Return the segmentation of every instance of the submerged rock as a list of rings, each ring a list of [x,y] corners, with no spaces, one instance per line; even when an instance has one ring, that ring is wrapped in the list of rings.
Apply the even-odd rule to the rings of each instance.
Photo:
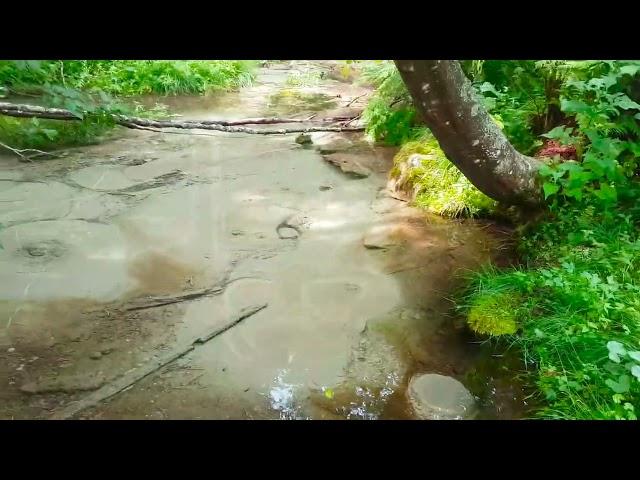
[[[298,135],[295,140],[297,144],[305,145],[313,143],[310,135],[306,134],[302,134]]]
[[[354,143],[344,135],[337,133],[320,133],[311,136],[312,139],[315,146],[321,154],[325,154],[327,155],[348,150],[354,147]]]
[[[371,170],[362,163],[362,158],[359,154],[343,153],[332,153],[334,154],[325,155],[324,159],[330,163],[340,168],[345,173],[350,174],[358,178],[365,178],[372,174]]]
[[[365,234],[363,238],[363,245],[369,249],[385,249],[393,246],[397,244],[397,242],[393,237],[394,227],[390,225],[379,225],[372,228],[367,232]]]
[[[432,420],[452,420],[470,418],[475,412],[475,400],[471,393],[458,381],[451,377],[435,374],[425,374],[412,377],[407,392],[408,398],[416,416],[421,419]]]

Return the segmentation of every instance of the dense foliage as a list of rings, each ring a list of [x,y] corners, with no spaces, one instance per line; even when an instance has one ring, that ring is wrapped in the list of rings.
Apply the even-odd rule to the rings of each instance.
[[[64,108],[73,112],[81,121],[76,122],[0,117],[0,141],[14,148],[31,148],[44,149],[95,142],[115,127],[109,113],[134,113],[140,116],[150,115],[155,116],[164,113],[161,105],[151,110],[142,108],[140,104],[130,99],[116,100],[120,98],[150,94],[164,95],[183,94],[202,94],[215,90],[236,88],[250,83],[253,77],[252,70],[253,62],[239,61],[140,61],[52,60],[48,61],[0,61],[0,92],[3,96],[12,95],[19,97],[29,96],[27,102]]]
[[[211,90],[235,88],[249,84],[253,77],[251,72],[252,62],[240,61],[216,61],[116,60],[54,60],[52,61],[0,61],[0,83],[12,89],[25,90],[49,84],[55,84],[83,90],[98,90],[111,94],[121,96],[140,95],[153,93],[162,95],[183,94],[201,94]]]
[[[635,419],[640,411],[640,261],[638,161],[640,156],[640,61],[466,61],[462,65],[491,114],[513,144],[526,155],[545,155],[545,165],[541,170],[543,193],[549,208],[542,220],[521,227],[519,238],[520,267],[501,270],[493,267],[472,275],[460,305],[472,330],[506,348],[517,347],[522,354],[526,377],[535,388],[543,404],[537,414],[544,418]],[[378,93],[367,109],[370,134],[379,141],[416,146],[410,142],[418,126],[402,85],[396,82],[397,73],[388,65],[377,68],[380,77]],[[448,167],[443,165],[426,183],[441,177]],[[419,203],[433,210],[434,198]],[[418,168],[416,174],[425,174],[424,169]]]

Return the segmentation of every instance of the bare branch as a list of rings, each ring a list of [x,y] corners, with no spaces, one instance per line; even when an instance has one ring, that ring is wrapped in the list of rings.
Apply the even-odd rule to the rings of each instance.
[[[31,148],[23,149],[17,149],[5,144],[0,141],[0,146],[10,151],[19,156],[23,159],[32,162],[31,158],[33,158],[41,155],[56,156],[58,155],[52,153],[46,152],[36,149],[29,149]],[[34,152],[35,154],[30,156],[30,157],[24,154],[30,152]]]

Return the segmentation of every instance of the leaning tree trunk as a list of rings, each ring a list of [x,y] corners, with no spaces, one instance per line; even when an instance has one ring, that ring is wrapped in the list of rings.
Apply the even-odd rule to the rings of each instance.
[[[400,74],[413,99],[415,106],[438,141],[444,153],[476,187],[490,197],[508,204],[535,205],[541,202],[540,190],[536,180],[540,161],[517,152],[478,100],[471,84],[464,74],[458,61],[395,60]]]

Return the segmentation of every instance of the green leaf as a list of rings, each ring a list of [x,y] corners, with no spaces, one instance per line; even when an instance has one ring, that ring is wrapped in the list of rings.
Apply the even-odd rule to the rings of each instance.
[[[615,393],[622,394],[628,392],[630,389],[630,377],[627,375],[620,375],[618,382],[614,381],[615,380],[608,379],[605,381],[606,385],[610,387]]]
[[[333,399],[334,395],[334,391],[330,388],[326,388],[324,392],[324,396],[329,399]]]
[[[624,75],[627,74],[632,76],[636,74],[640,69],[640,65],[626,65],[628,66],[624,66],[620,69],[620,73]]]
[[[640,104],[637,103],[630,99],[627,95],[623,95],[623,96],[617,98],[615,102],[615,105],[625,110],[632,109],[640,109]]]
[[[564,195],[570,198],[574,198],[579,201],[582,200],[583,196],[583,191],[581,187],[576,188],[565,189],[564,191]]]
[[[573,128],[568,128],[564,126],[559,126],[554,128],[545,134],[542,135],[543,137],[551,139],[558,140],[563,144],[567,144],[571,142],[571,135],[573,132]]]
[[[616,363],[620,363],[620,355],[624,356],[626,354],[626,350],[624,346],[620,342],[614,341],[609,341],[607,344],[607,348],[609,352],[609,358]]]
[[[583,112],[588,111],[591,107],[585,103],[580,101],[574,100],[569,100],[561,99],[561,108],[563,112],[572,113],[579,113]]]
[[[49,140],[53,141],[58,136],[59,132],[56,130],[50,129],[46,129],[46,128],[42,130]]]
[[[632,375],[635,377],[640,381],[640,365],[635,365],[631,370]]]
[[[552,195],[558,192],[560,188],[559,186],[553,183],[547,182],[543,183],[543,188],[545,199],[549,198]]]
[[[544,177],[548,177],[553,175],[554,171],[550,166],[546,164],[542,164],[538,170],[539,174]]]
[[[480,85],[479,90],[484,94],[488,92],[493,94],[497,97],[501,96],[500,95],[499,93],[492,84],[488,82],[484,82],[484,83]]]
[[[608,75],[606,76],[601,78],[602,84],[605,88],[606,89],[607,89],[616,84],[618,79],[615,75]]]
[[[636,361],[640,362],[640,351],[631,351],[627,352],[629,357]]]
[[[594,190],[594,194],[604,202],[608,203],[612,203],[617,201],[617,192],[616,188],[609,185],[603,182],[598,190]]]

